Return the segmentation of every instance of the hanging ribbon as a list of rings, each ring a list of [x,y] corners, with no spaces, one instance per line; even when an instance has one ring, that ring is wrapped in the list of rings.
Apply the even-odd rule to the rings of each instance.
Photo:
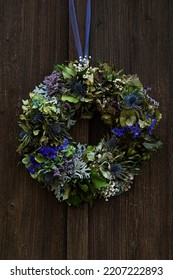
[[[91,16],[91,0],[87,0],[87,4],[86,21],[86,25],[85,44],[85,49],[84,54],[83,54],[81,42],[80,38],[78,25],[76,13],[75,8],[74,0],[69,0],[69,11],[70,19],[72,27],[75,43],[77,50],[79,58],[79,61],[81,61],[84,59],[89,59],[89,53],[88,55],[89,49],[89,40],[90,34]]]

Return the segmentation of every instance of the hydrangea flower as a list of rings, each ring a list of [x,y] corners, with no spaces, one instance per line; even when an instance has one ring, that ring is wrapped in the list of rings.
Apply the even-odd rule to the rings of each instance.
[[[50,75],[45,77],[44,82],[46,86],[46,89],[48,93],[48,95],[52,95],[56,93],[57,92],[62,89],[62,85],[63,85],[59,78],[62,76],[61,72],[57,71],[55,72],[54,72]]]

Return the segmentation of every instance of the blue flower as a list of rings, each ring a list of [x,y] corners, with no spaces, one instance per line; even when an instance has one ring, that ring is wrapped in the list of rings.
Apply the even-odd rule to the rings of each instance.
[[[33,118],[33,123],[35,123],[35,124],[43,120],[44,118],[43,119],[43,114],[40,112],[39,112],[35,114]]]
[[[127,127],[125,126],[121,128],[114,128],[111,130],[112,134],[113,132],[117,137],[122,138],[127,130]]]
[[[52,172],[48,172],[44,174],[43,175],[44,179],[46,183],[46,184],[51,185],[53,182],[53,173]]]
[[[148,133],[151,134],[153,129],[154,129],[155,126],[157,122],[157,120],[158,119],[154,118],[153,117],[152,122],[148,130]]]
[[[52,159],[56,158],[56,152],[57,154],[56,150],[57,149],[51,146],[49,147],[43,146],[36,151],[39,153],[44,157],[49,157],[47,158]]]
[[[114,163],[110,165],[110,172],[112,175],[113,176],[119,178],[121,178],[124,174],[124,170],[123,166],[119,163]]]
[[[28,133],[24,131],[20,132],[20,135],[19,135],[21,139],[27,135],[28,135]]]
[[[30,173],[33,174],[35,173],[35,169],[31,166],[30,166],[27,168]]]
[[[48,154],[48,148],[45,146],[41,146],[43,147],[39,148],[37,152],[39,153],[44,157],[46,157]]]
[[[27,168],[30,173],[33,174],[35,173],[35,169],[39,168],[40,166],[40,165],[35,159],[33,155],[30,155],[30,163],[31,163],[29,167]]]
[[[69,143],[69,142],[68,138],[64,138],[63,144],[62,145],[57,147],[57,150],[60,152],[67,149],[67,147]]]
[[[132,136],[135,138],[137,138],[140,134],[141,130],[140,132],[140,127],[139,123],[136,123],[135,126],[125,126],[121,128],[114,128],[110,131],[113,133],[117,136],[117,137],[122,138],[126,132],[130,130],[132,132]]]
[[[87,89],[87,85],[82,83],[82,81],[74,81],[72,84],[72,92],[76,95],[82,97],[84,97]]]
[[[110,172],[114,175],[120,174],[122,168],[120,164],[111,164],[110,168]]]
[[[137,138],[140,134],[140,127],[139,123],[136,123],[135,126],[129,126],[130,131],[132,131],[132,134],[133,138]]]
[[[55,123],[54,123],[50,125],[49,126],[49,130],[50,132],[56,134],[54,135],[58,135],[61,131],[61,126]]]
[[[142,103],[141,97],[139,93],[133,93],[135,94],[130,94],[124,97],[125,106],[130,109],[133,108],[138,108]]]
[[[55,157],[57,156],[56,149],[53,147],[49,147],[48,150],[48,155],[47,156],[51,159],[57,158]]]

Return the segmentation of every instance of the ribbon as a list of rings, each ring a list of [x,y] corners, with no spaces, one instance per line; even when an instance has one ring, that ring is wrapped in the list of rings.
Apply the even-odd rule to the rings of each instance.
[[[90,34],[91,16],[91,0],[87,0],[87,5],[86,20],[86,24],[85,43],[85,49],[84,54],[83,54],[81,42],[80,38],[78,25],[76,13],[75,8],[74,0],[69,0],[69,12],[72,29],[74,37],[75,43],[79,58],[79,61],[81,61],[84,59],[88,59],[89,57],[89,53],[88,55],[89,49],[89,40]]]

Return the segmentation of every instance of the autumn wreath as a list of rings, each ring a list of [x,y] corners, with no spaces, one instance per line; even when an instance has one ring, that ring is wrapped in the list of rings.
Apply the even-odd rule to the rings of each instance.
[[[98,67],[90,67],[87,63],[83,65],[77,62],[71,62],[67,65],[57,65],[50,76],[45,77],[42,83],[29,94],[29,99],[23,101],[23,114],[20,115],[20,126],[23,130],[20,134],[20,143],[18,150],[21,156],[21,160],[29,172],[32,178],[36,179],[53,192],[59,201],[65,201],[70,205],[79,206],[84,202],[88,202],[91,206],[94,199],[104,197],[107,201],[109,197],[118,195],[130,189],[135,175],[139,174],[144,161],[148,160],[153,152],[160,148],[163,143],[153,135],[153,131],[161,118],[161,115],[158,109],[159,103],[149,96],[149,88],[145,89],[136,75],[126,75],[121,71],[117,71],[114,66],[110,66],[106,64],[99,63]],[[92,119],[95,111],[99,112],[101,120],[109,127],[109,133],[101,139],[96,146],[78,143],[73,140],[70,134],[70,128],[80,119]]]

